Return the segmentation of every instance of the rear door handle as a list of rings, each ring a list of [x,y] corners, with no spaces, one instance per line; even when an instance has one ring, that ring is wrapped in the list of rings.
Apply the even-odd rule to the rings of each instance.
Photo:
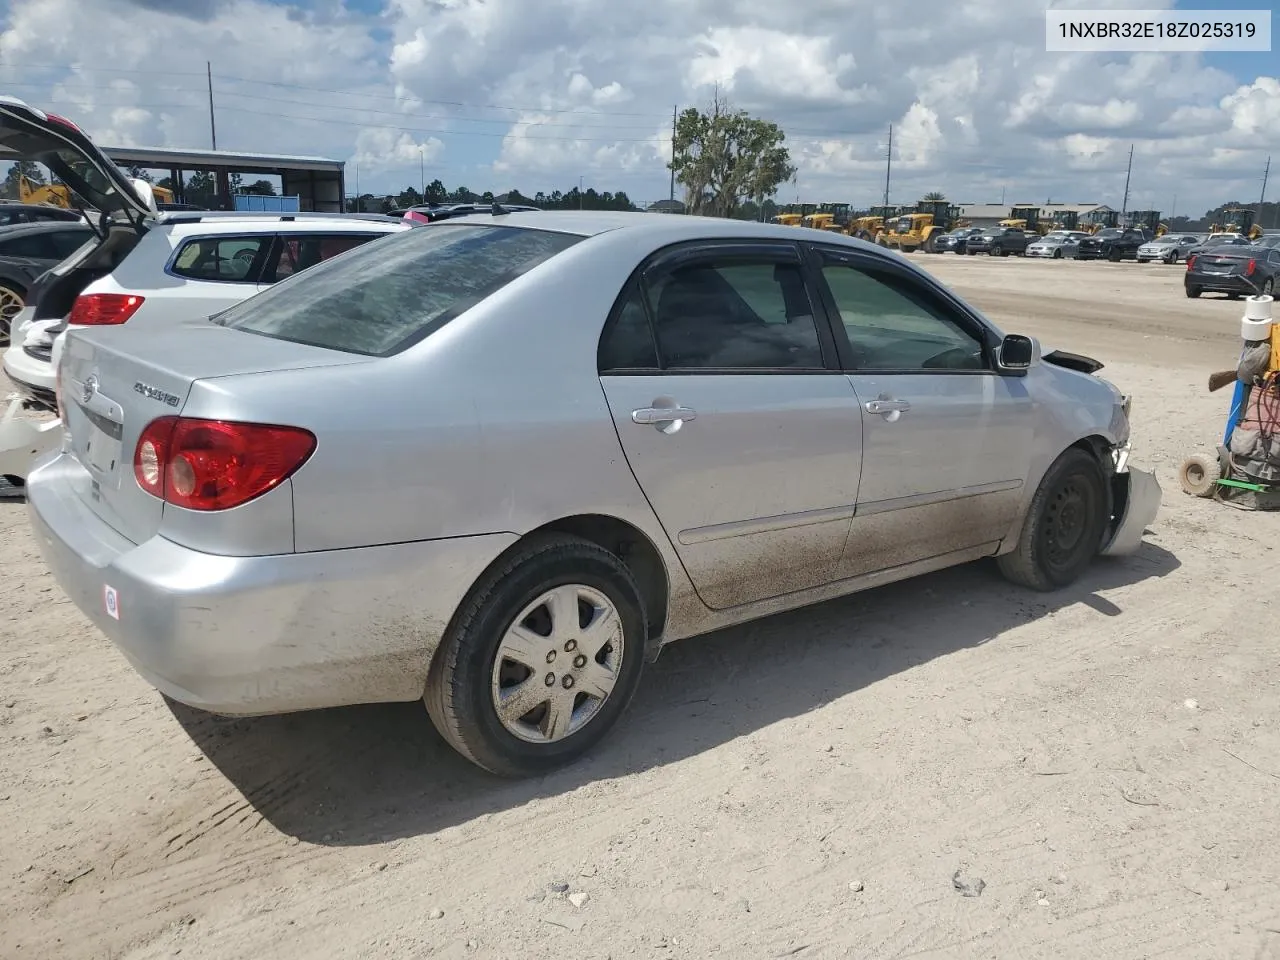
[[[865,406],[867,413],[883,415],[887,414],[908,412],[911,408],[910,402],[903,400],[878,399],[865,402]]]
[[[661,424],[679,421],[691,421],[696,419],[696,413],[693,409],[681,406],[675,407],[654,407],[637,409],[632,411],[631,418],[635,424]]]

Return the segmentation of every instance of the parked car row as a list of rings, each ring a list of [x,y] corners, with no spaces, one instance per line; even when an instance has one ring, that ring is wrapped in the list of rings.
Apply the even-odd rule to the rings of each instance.
[[[901,256],[841,235],[730,220],[642,213],[478,211],[416,227],[360,219],[279,221],[212,217],[166,221],[78,128],[9,99],[0,101],[0,148],[51,156],[73,152],[110,227],[48,275],[34,311],[68,323],[55,373],[65,436],[30,471],[26,498],[35,541],[59,586],[152,685],[180,702],[223,714],[258,714],[420,698],[437,730],[463,756],[498,775],[538,775],[578,758],[624,720],[646,665],[670,642],[887,582],[990,557],[1011,581],[1044,592],[1073,584],[1097,555],[1133,553],[1161,503],[1155,477],[1129,467],[1129,399],[1096,374],[1102,364],[999,329],[980,311]],[[305,238],[327,233],[347,249],[306,269]],[[238,303],[211,305],[209,286],[243,292]],[[151,316],[143,313],[169,286],[179,291]]]
[[[938,239],[934,245],[937,252],[951,251],[961,255],[1022,256],[1041,258],[1120,261],[1129,259],[1142,263],[1157,261],[1173,264],[1189,260],[1194,254],[1210,249],[1217,254],[1225,247],[1257,251],[1259,247],[1269,249],[1280,246],[1280,234],[1269,234],[1252,241],[1238,233],[1199,234],[1183,232],[1171,232],[1155,238],[1145,228],[1106,228],[1093,233],[1082,231],[1054,230],[1042,236],[1020,229],[996,225],[987,227],[965,227],[952,230]],[[1270,262],[1265,254],[1258,262]]]

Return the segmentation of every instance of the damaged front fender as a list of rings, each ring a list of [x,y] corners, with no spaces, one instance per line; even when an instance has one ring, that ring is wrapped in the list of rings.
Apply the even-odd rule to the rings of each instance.
[[[1121,556],[1131,554],[1141,546],[1144,533],[1156,518],[1162,499],[1162,491],[1154,473],[1128,468],[1127,461],[1128,451],[1126,447],[1117,454],[1117,470],[1111,478],[1113,493],[1113,518],[1101,554],[1105,556]]]

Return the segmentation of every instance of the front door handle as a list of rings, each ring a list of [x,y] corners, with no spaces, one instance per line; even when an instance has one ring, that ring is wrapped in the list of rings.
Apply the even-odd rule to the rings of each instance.
[[[882,415],[908,412],[911,407],[910,402],[903,400],[879,399],[865,402],[865,408],[868,413]]]
[[[639,424],[661,425],[678,421],[691,421],[696,419],[696,411],[687,407],[678,406],[674,407],[654,407],[632,410],[631,417],[634,423]]]

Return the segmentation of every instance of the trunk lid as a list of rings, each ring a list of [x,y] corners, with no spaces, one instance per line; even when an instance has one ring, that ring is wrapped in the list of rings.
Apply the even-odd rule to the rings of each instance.
[[[1197,258],[1195,266],[1199,272],[1220,275],[1230,275],[1243,272],[1247,261],[1240,258],[1209,255],[1203,255]]]
[[[176,323],[163,329],[132,329],[127,325],[106,330],[77,330],[67,334],[61,360],[63,417],[71,452],[91,475],[81,494],[88,508],[129,541],[139,544],[158,532],[165,504],[140,488],[133,473],[133,453],[143,428],[158,417],[180,415],[195,381],[272,371],[372,362],[370,358],[260,336],[200,321]]]
[[[124,216],[132,220],[155,216],[154,202],[140,196],[131,179],[104,154],[93,143],[74,123],[56,115],[48,114],[16,98],[0,95],[0,161],[9,162],[28,160],[43,163],[80,197],[104,214]]]

